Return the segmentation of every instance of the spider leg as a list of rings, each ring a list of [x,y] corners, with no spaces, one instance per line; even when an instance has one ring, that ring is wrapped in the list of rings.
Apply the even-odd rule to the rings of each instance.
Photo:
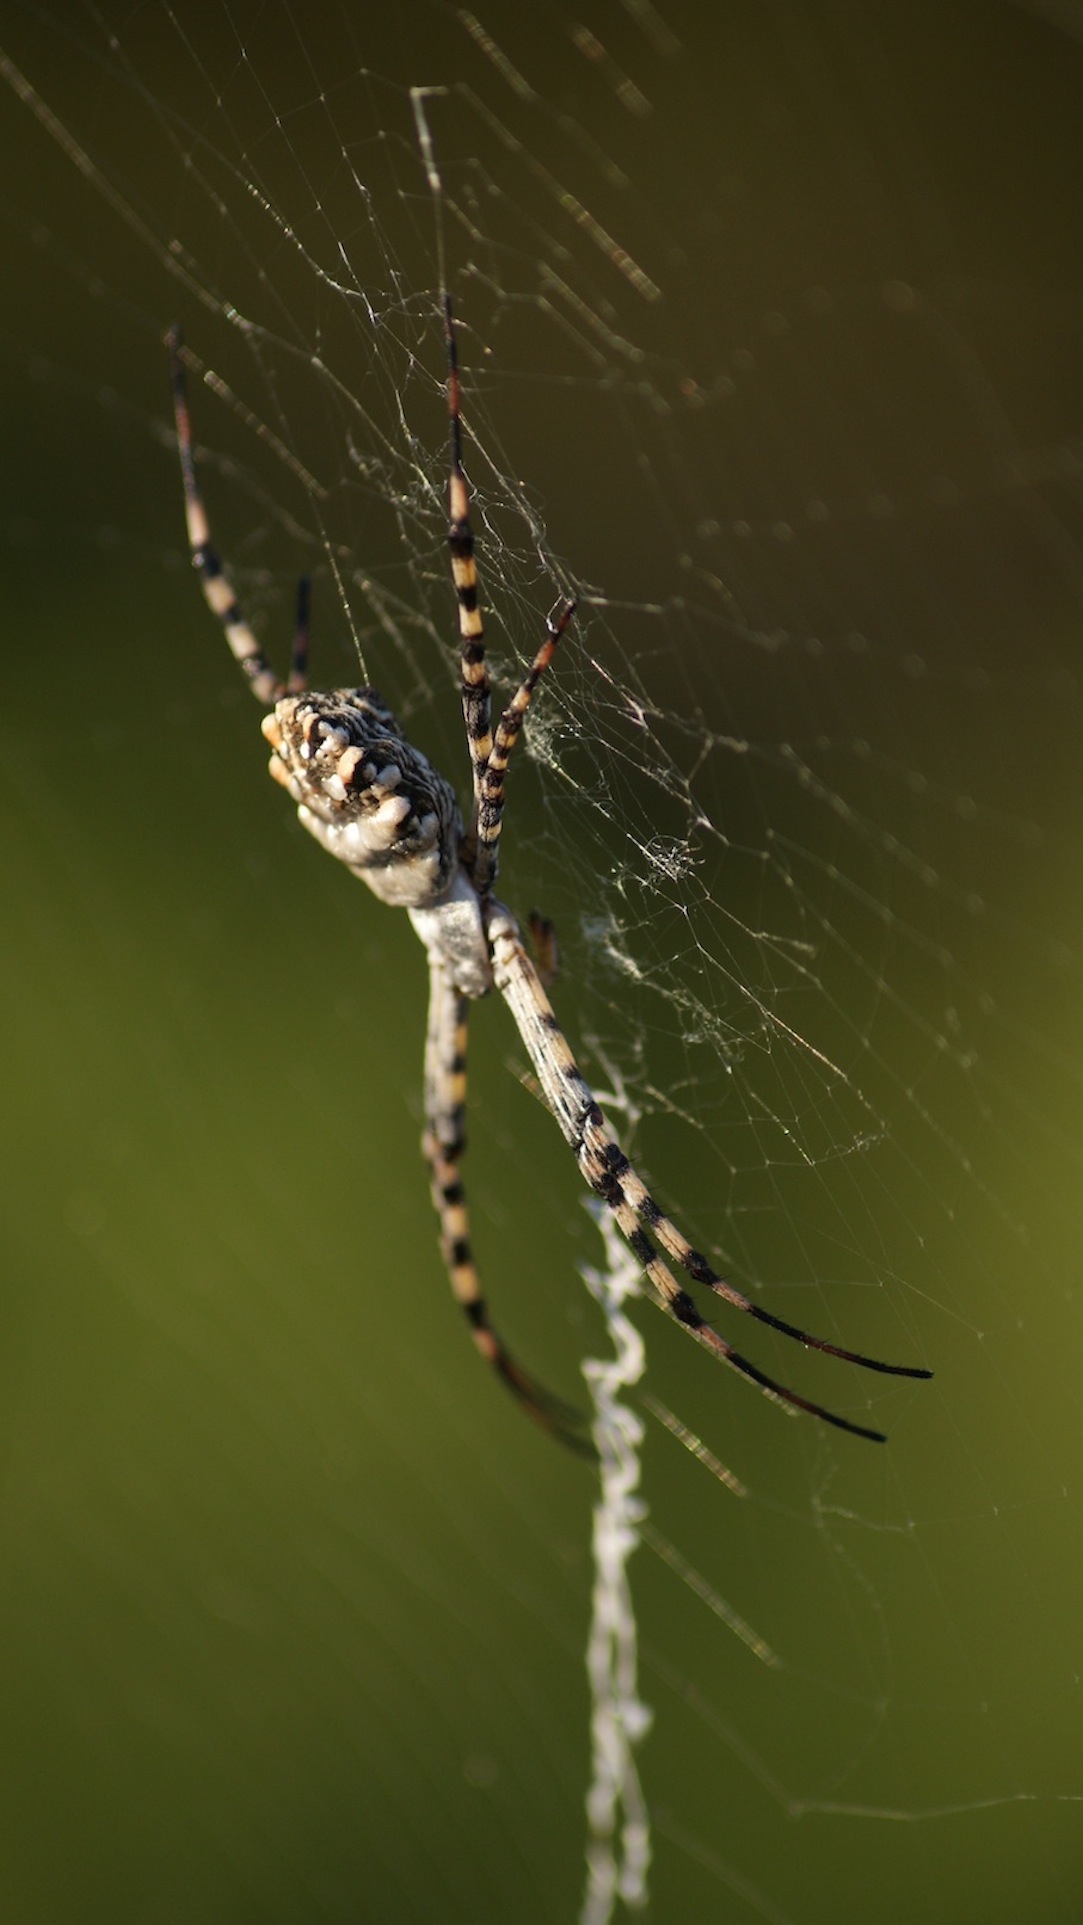
[[[476,828],[484,773],[492,747],[490,683],[485,661],[484,628],[478,600],[473,530],[470,519],[469,493],[462,464],[461,393],[451,296],[445,293],[444,308],[450,448],[448,544],[457,603],[461,661],[461,700],[473,778],[473,820],[470,832],[471,847]]]
[[[803,1345],[866,1369],[883,1374],[921,1379],[930,1379],[933,1373],[928,1369],[889,1363],[835,1344],[811,1334],[764,1309],[715,1272],[704,1257],[687,1241],[672,1220],[662,1211],[616,1142],[609,1136],[603,1155],[610,1174],[618,1183],[640,1221],[652,1229],[663,1248],[696,1281],[707,1285],[712,1291],[734,1307]]]
[[[445,294],[444,306],[450,450],[448,546],[457,601],[461,656],[461,698],[473,778],[473,812],[463,852],[478,892],[485,896],[495,878],[505,796],[504,789],[507,766],[538,680],[548,666],[560,638],[576,610],[574,600],[564,602],[556,619],[548,618],[546,636],[493,734],[491,719],[491,687],[485,660],[484,625],[480,609],[468,486],[462,464],[461,388],[451,296]]]
[[[286,690],[274,671],[244,617],[228,576],[211,539],[209,524],[196,477],[180,328],[174,326],[167,336],[176,431],[184,491],[187,529],[192,561],[199,574],[204,596],[211,610],[221,623],[231,650],[240,665],[258,701],[270,709]]]
[[[482,777],[477,821],[473,879],[479,894],[485,896],[491,888],[496,876],[505,799],[505,779],[510,758],[520,734],[537,683],[551,661],[561,636],[575,613],[576,601],[568,599],[561,607],[556,619],[548,618],[546,639],[539,648],[519,687],[505,709],[495,732],[490,753]]]
[[[492,1327],[471,1249],[468,1210],[459,1167],[465,1148],[466,1058],[469,1000],[456,990],[444,966],[434,958],[430,972],[430,996],[425,1055],[425,1127],[422,1147],[429,1167],[433,1203],[439,1219],[441,1248],[454,1294],[467,1319],[476,1348],[532,1418],[551,1435],[580,1454],[593,1456],[593,1449],[583,1433],[583,1418],[530,1377],[509,1353]]]
[[[822,1340],[765,1311],[719,1277],[658,1206],[615,1139],[566,1041],[512,917],[501,905],[493,903],[486,918],[496,985],[509,1005],[534,1066],[547,1103],[574,1152],[587,1185],[604,1200],[645,1273],[657,1303],[704,1346],[776,1400],[813,1414],[841,1430],[876,1441],[884,1441],[883,1433],[851,1422],[776,1382],[727,1343],[700,1314],[688,1293],[682,1289],[642,1225],[647,1224],[669,1255],[680,1262],[694,1280],[705,1283],[728,1302],[797,1341],[863,1367],[893,1375],[927,1379],[933,1373],[920,1368],[887,1364]]]

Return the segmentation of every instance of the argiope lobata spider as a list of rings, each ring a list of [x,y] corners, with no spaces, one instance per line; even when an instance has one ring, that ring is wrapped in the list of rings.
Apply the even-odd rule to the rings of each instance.
[[[611,1132],[560,1028],[512,914],[494,895],[508,765],[535,689],[576,609],[572,599],[560,605],[518,689],[493,729],[466,478],[462,463],[459,373],[451,302],[444,298],[450,461],[448,542],[458,611],[462,707],[474,783],[469,825],[465,828],[453,788],[405,738],[394,716],[372,686],[317,693],[307,688],[308,583],[300,583],[290,674],[283,684],[247,624],[213,543],[196,476],[179,329],[169,335],[173,399],[191,555],[208,603],[265,714],[261,729],[271,748],[270,773],[295,801],[304,827],[384,901],[405,908],[429,956],[430,990],[424,1073],[425,1124],[423,1145],[449,1278],[479,1351],[534,1418],[572,1447],[585,1448],[576,1415],[529,1377],[507,1351],[491,1324],[471,1249],[467,1207],[459,1169],[465,1146],[466,1050],[469,1003],[496,987],[512,1012],[544,1096],[591,1190],[607,1204],[647,1278],[653,1299],[702,1345],[771,1396],[855,1435],[883,1442],[883,1434],[839,1416],[778,1383],[745,1358],[704,1319],[665,1258],[731,1306],[800,1343],[864,1368],[896,1376],[928,1378],[929,1370],[884,1363],[809,1334],[763,1308],[717,1274],[660,1208]]]

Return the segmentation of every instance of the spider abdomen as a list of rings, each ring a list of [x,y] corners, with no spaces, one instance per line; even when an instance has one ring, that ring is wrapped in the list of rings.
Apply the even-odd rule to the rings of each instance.
[[[454,791],[423,754],[406,741],[397,722],[374,689],[364,688],[283,697],[261,725],[274,750],[269,770],[296,802],[302,823],[326,849],[353,870],[384,902],[416,909],[444,896],[457,870],[463,827]]]

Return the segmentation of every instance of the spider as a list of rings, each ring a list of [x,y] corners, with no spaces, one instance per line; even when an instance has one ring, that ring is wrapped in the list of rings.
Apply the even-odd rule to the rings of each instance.
[[[494,894],[508,770],[533,694],[576,610],[568,598],[547,618],[545,637],[494,729],[478,592],[469,494],[463,466],[458,355],[451,300],[443,305],[450,446],[448,548],[457,605],[462,707],[473,780],[469,827],[463,821],[453,787],[405,737],[394,715],[371,685],[315,693],[307,685],[309,590],[306,579],[299,586],[291,665],[285,683],[277,676],[243,614],[212,539],[196,475],[180,330],[167,336],[189,546],[205,597],[258,701],[267,711],[260,727],[272,751],[268,772],[293,799],[304,827],[385,902],[405,908],[428,956],[430,988],[425,1054],[423,1147],[451,1286],[480,1353],[535,1421],[573,1447],[588,1451],[579,1416],[522,1370],[492,1325],[474,1260],[460,1165],[465,1148],[466,1052],[470,1004],[496,988],[511,1010],[544,1097],[590,1189],[608,1206],[644,1273],[651,1297],[689,1336],[772,1398],[854,1435],[882,1443],[884,1434],[842,1417],[777,1382],[743,1355],[706,1320],[670,1265],[732,1307],[801,1344],[870,1370],[901,1377],[929,1378],[930,1370],[885,1363],[809,1334],[751,1300],[715,1271],[664,1212],[617,1142],[564,1036],[513,915]]]

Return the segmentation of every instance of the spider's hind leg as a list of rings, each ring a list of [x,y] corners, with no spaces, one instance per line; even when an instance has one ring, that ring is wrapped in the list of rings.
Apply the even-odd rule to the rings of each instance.
[[[779,1383],[742,1355],[706,1321],[687,1292],[681,1288],[651,1236],[697,1282],[705,1285],[733,1306],[806,1346],[885,1375],[923,1379],[932,1373],[923,1367],[889,1364],[818,1338],[762,1309],[715,1272],[659,1207],[611,1132],[559,1026],[537,972],[526,953],[515,921],[500,903],[491,903],[485,916],[496,986],[507,1001],[529,1054],[544,1097],[574,1153],[585,1182],[607,1205],[646,1277],[656,1303],[693,1338],[775,1400],[818,1417],[841,1430],[875,1441],[884,1442],[884,1433],[849,1420]]]
[[[459,1166],[466,1146],[465,1111],[468,999],[455,989],[441,963],[432,962],[425,1063],[425,1128],[422,1147],[429,1167],[433,1203],[439,1220],[441,1247],[454,1295],[466,1318],[476,1348],[533,1420],[563,1444],[580,1454],[594,1457],[582,1415],[546,1390],[522,1368],[501,1341],[491,1322],[471,1249],[468,1209]]]

